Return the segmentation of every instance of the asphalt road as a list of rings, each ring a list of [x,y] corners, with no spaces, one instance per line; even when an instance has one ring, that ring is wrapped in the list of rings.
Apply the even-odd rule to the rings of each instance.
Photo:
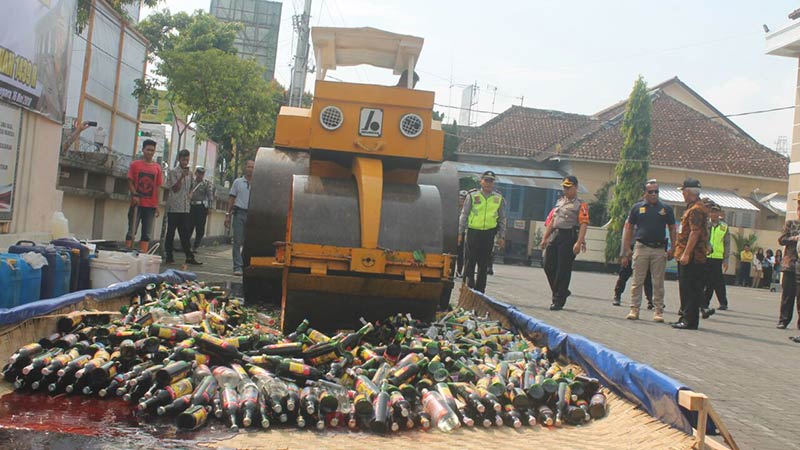
[[[797,316],[789,329],[779,330],[775,328],[781,294],[757,289],[728,287],[730,310],[719,312],[707,320],[701,320],[699,331],[674,330],[668,324],[652,323],[652,313],[643,308],[640,321],[627,321],[629,290],[624,294],[622,307],[611,306],[611,298],[616,277],[608,274],[577,272],[573,274],[571,289],[573,293],[563,311],[549,311],[550,293],[543,270],[539,268],[495,265],[495,275],[488,278],[487,294],[517,307],[526,313],[570,333],[578,333],[641,362],[646,363],[694,389],[707,395],[742,449],[781,449],[800,448],[796,426],[800,421],[800,391],[791,387],[791,381],[800,374],[800,346],[787,338],[800,334],[796,326]],[[666,281],[666,322],[676,321],[679,302],[677,281]]]

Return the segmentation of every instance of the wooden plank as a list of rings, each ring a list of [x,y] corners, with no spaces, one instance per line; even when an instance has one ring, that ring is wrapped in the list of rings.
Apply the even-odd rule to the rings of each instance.
[[[90,6],[90,12],[88,20],[88,28],[87,32],[85,54],[80,93],[77,117],[77,122],[76,126],[80,127],[83,122],[83,115],[84,105],[86,98],[86,92],[90,68],[92,49],[92,44],[96,5],[96,0],[92,0]],[[79,140],[76,140],[74,145],[77,149],[79,145]]]
[[[709,403],[708,409],[708,413],[714,423],[725,441],[727,443],[731,450],[739,450],[739,448],[732,436],[727,427],[723,422],[721,418],[711,405]]]
[[[692,391],[688,390],[680,390],[678,399],[679,405],[691,411],[699,411],[705,404],[708,398],[706,395]]]
[[[704,449],[706,438],[707,419],[708,419],[706,404],[705,398],[701,400],[702,405],[698,411],[698,417],[696,433],[696,448],[700,449]]]
[[[705,442],[705,448],[707,448],[713,450],[731,450],[729,447],[721,443],[714,439],[706,437]]]
[[[108,137],[108,149],[111,150],[114,148],[114,142],[115,128],[118,105],[119,88],[123,53],[125,36],[126,22],[125,20],[120,20],[120,29],[117,60],[116,69],[114,90],[112,104],[111,122]]]

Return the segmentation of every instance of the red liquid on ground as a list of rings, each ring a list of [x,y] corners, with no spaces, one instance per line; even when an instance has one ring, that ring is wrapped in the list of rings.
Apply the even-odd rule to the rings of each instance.
[[[93,396],[73,395],[62,395],[51,397],[45,393],[13,392],[0,397],[0,442],[9,439],[19,445],[28,445],[19,448],[49,448],[52,444],[59,448],[104,448],[108,449],[197,448],[199,442],[222,438],[233,433],[222,422],[214,421],[197,431],[179,431],[175,424],[175,417],[158,417],[152,414],[134,413],[134,407],[115,396],[105,399]]]
[[[79,434],[92,436],[124,434],[126,428],[140,426],[141,420],[133,415],[130,405],[118,398],[105,399],[83,396],[68,396],[64,395],[53,397],[43,393],[10,393],[0,398],[0,428],[18,428],[39,431]]]

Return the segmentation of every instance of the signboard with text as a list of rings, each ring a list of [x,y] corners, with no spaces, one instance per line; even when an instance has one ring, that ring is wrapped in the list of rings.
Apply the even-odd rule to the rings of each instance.
[[[0,29],[0,100],[38,112],[59,123],[63,122],[64,117],[67,80],[74,26],[76,7],[76,0],[26,0],[13,2],[13,7],[2,8],[2,21],[3,25]]]
[[[17,153],[21,115],[21,110],[15,107],[11,107],[0,103],[0,220],[10,220],[11,218],[14,193],[14,187]]]

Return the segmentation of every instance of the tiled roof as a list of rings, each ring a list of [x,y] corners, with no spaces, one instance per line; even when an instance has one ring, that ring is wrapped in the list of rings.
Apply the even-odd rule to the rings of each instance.
[[[479,127],[475,128],[459,145],[458,152],[464,154],[475,154],[500,156],[533,157],[545,154],[553,149],[559,144],[563,145],[576,139],[575,133],[581,133],[576,137],[582,137],[585,133],[594,129],[591,125],[600,121],[588,116],[555,111],[514,106]]]
[[[704,115],[663,93],[656,93],[652,98],[650,148],[650,163],[654,165],[713,172],[784,179],[788,178],[788,158],[758,143],[747,136],[738,135],[726,126],[709,119]],[[576,159],[618,161],[623,140],[620,130],[621,124],[622,106],[615,118],[611,118],[607,125],[564,150],[563,155]]]
[[[730,126],[723,125],[670,96],[660,88],[676,83],[716,114],[722,115],[711,105],[677,78],[673,78],[652,88],[650,92],[652,104],[651,114],[650,161],[651,165],[742,175],[784,179],[788,178],[788,158],[758,143],[732,122],[724,118]],[[529,157],[541,160],[556,156],[571,159],[608,161],[618,161],[623,140],[620,130],[626,102],[622,101],[592,116],[514,106],[472,131],[459,145],[458,153],[496,156]]]

